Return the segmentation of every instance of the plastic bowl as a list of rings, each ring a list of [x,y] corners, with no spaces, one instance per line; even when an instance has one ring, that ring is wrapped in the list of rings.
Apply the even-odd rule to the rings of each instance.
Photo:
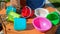
[[[26,0],[26,2],[27,6],[28,6],[33,9],[35,10],[37,8],[41,8],[45,5],[45,1],[47,0]]]
[[[38,30],[42,32],[46,32],[46,31],[50,30],[50,29],[52,26],[51,22],[47,19],[42,17],[38,17],[34,18],[33,22],[33,26]]]
[[[21,14],[21,16],[25,18],[32,17],[34,14],[34,12],[30,7],[26,6],[24,7],[23,8]]]
[[[48,10],[43,8],[39,8],[35,9],[35,14],[36,16],[45,17],[49,14]]]
[[[57,25],[59,22],[59,14],[57,12],[53,12],[49,14],[48,13],[47,17],[52,23],[53,25]]]
[[[9,12],[13,11],[16,12],[16,8],[11,5],[9,6],[7,6],[6,13],[8,16]]]
[[[12,11],[8,14],[8,19],[6,20],[10,21],[14,21],[14,18],[20,18],[20,15]]]

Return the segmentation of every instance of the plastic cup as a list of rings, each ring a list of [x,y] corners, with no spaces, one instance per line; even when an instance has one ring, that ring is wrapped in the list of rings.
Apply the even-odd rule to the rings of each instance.
[[[59,22],[59,14],[57,12],[53,12],[49,14],[48,13],[47,17],[52,23],[53,25],[57,25]]]
[[[19,30],[17,31],[21,30],[25,30],[27,26],[26,21],[26,19],[24,18],[14,18],[14,30]]]
[[[49,14],[48,10],[43,8],[39,8],[35,9],[35,14],[36,16],[45,17]]]
[[[33,26],[38,30],[42,32],[45,32],[51,29],[52,25],[50,21],[48,19],[41,17],[38,17],[34,18],[33,22]]]

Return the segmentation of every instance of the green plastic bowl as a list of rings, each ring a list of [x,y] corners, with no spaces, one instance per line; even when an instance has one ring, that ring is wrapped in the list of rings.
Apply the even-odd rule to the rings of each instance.
[[[14,21],[14,18],[20,18],[20,15],[12,11],[8,14],[8,19],[6,20],[10,21]]]
[[[53,13],[48,14],[46,18],[50,20],[51,21],[53,25],[57,25],[59,22],[59,13],[55,12],[51,12]]]

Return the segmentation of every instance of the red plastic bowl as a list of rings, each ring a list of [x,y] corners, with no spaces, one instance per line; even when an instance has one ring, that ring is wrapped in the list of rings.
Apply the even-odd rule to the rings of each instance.
[[[26,6],[24,7],[23,7],[22,11],[21,16],[25,18],[32,17],[34,14],[34,9],[33,11],[30,7]]]

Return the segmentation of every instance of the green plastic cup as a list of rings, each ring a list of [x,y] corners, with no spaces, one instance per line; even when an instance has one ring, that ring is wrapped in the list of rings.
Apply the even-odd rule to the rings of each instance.
[[[53,25],[57,25],[59,22],[59,13],[55,12],[51,12],[53,13],[48,14],[46,18],[50,20],[51,21]]]
[[[6,20],[10,21],[14,21],[14,18],[20,18],[20,15],[12,11],[8,14],[8,19]]]

